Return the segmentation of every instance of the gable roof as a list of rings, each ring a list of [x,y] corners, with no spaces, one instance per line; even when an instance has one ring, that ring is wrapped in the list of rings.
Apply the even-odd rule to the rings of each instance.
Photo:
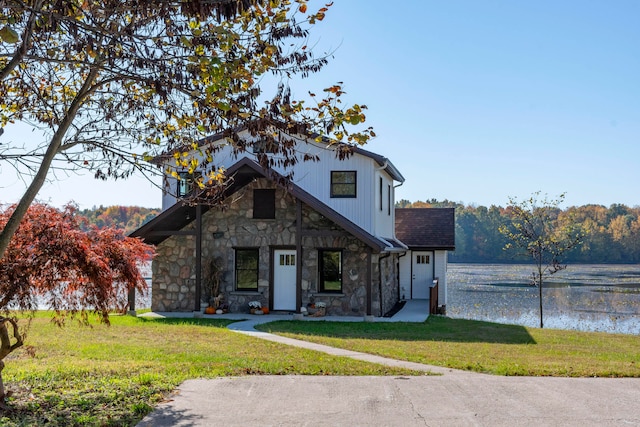
[[[434,249],[449,250],[455,250],[455,208],[395,208],[395,219],[396,237],[408,246],[411,250],[430,250]]]
[[[253,160],[245,157],[241,159],[227,170],[227,175],[230,179],[230,184],[223,193],[223,198],[228,197],[255,179],[261,177],[270,179],[277,185],[285,189],[295,197],[342,228],[377,252],[398,250],[394,244],[372,235],[301,188],[294,184],[282,185],[285,181],[282,176],[273,171],[268,172]],[[172,235],[186,233],[177,233],[195,219],[195,207],[178,202],[130,234],[131,237],[141,237],[148,243],[157,245]],[[201,204],[203,214],[211,208]]]
[[[341,147],[346,147],[352,152],[374,160],[392,179],[398,182],[405,182],[404,177],[388,158],[353,145],[347,144],[341,142],[333,141],[326,137],[322,137],[322,141],[328,146]],[[198,148],[206,144],[211,144],[229,137],[229,132],[238,133],[248,130],[248,126],[242,126],[226,131],[219,132],[201,139],[197,142]],[[192,151],[193,147],[185,145],[184,147],[177,148],[154,157],[150,162],[157,165],[173,157],[173,154],[178,151]],[[315,143],[315,138],[319,136],[318,134],[310,134],[296,133],[303,138],[312,138],[314,141],[304,141],[310,143]]]

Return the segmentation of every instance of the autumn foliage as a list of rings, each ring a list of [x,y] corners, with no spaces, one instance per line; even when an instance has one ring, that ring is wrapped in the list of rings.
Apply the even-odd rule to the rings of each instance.
[[[78,215],[74,206],[70,205],[61,210],[42,204],[34,204],[30,208],[13,239],[4,257],[0,258],[0,310],[32,310],[46,306],[56,311],[60,320],[67,314],[86,313],[87,309],[100,313],[104,321],[108,320],[108,311],[115,309],[123,309],[126,305],[128,290],[134,288],[142,292],[146,290],[146,284],[138,268],[139,263],[149,260],[153,253],[152,247],[136,239],[125,237],[123,230],[87,226],[84,219]],[[4,227],[13,207],[0,211],[0,227]]]
[[[635,264],[640,263],[640,206],[630,206],[616,203],[606,207],[602,205],[591,204],[579,206],[572,206],[565,209],[557,209],[558,220],[565,224],[573,224],[582,228],[585,233],[583,244],[566,253],[565,259],[567,263],[606,264],[624,263]],[[529,262],[529,257],[502,250],[509,240],[498,231],[500,227],[509,223],[512,210],[501,206],[485,206],[467,205],[447,200],[439,201],[435,199],[414,202],[404,199],[397,202],[396,207],[411,208],[447,207],[456,209],[456,251],[449,253],[449,262],[472,263],[498,263]]]
[[[107,323],[110,310],[125,309],[129,290],[135,289],[143,293],[146,289],[146,283],[138,268],[140,263],[152,259],[153,248],[137,239],[125,237],[122,230],[111,228],[100,229],[86,224],[86,220],[78,215],[74,206],[68,205],[62,210],[41,204],[34,204],[29,209],[10,243],[4,256],[0,258],[0,410],[4,407],[5,392],[2,379],[3,359],[23,344],[25,336],[24,331],[19,331],[17,318],[11,310],[30,311],[46,307],[54,310],[57,315],[53,318],[61,325],[68,316],[78,317],[86,323],[89,311],[94,311],[103,322]],[[0,227],[4,228],[15,206],[0,210]]]

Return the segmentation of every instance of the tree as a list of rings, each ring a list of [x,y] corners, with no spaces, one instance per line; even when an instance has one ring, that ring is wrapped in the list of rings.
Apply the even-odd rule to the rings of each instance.
[[[94,225],[99,228],[108,227],[113,227],[124,230],[125,235],[138,228],[144,223],[151,219],[162,211],[159,209],[153,209],[134,206],[113,206],[105,207],[101,206],[99,208],[83,209],[77,213],[86,219],[88,224]]]
[[[581,244],[584,234],[580,226],[570,220],[562,222],[558,220],[559,206],[564,199],[565,193],[559,195],[557,199],[549,200],[547,196],[540,200],[540,192],[535,192],[531,198],[522,202],[518,202],[511,197],[507,209],[510,220],[510,224],[500,226],[499,231],[511,241],[505,245],[505,249],[515,249],[523,251],[533,259],[535,269],[532,275],[532,284],[538,287],[539,293],[539,306],[540,328],[543,328],[543,285],[546,278],[566,268],[566,265],[561,264],[561,259],[566,252]]]
[[[315,12],[308,11],[306,0],[130,0],[61,0],[54,2],[39,0],[7,0],[0,7],[0,129],[16,123],[27,123],[43,132],[42,141],[1,144],[0,157],[24,175],[30,173],[33,179],[0,234],[0,258],[4,254],[23,217],[52,169],[74,170],[89,169],[98,179],[124,178],[135,172],[150,174],[159,172],[146,161],[163,152],[174,154],[175,165],[166,171],[176,177],[178,168],[194,172],[202,161],[210,163],[217,147],[202,144],[208,135],[221,132],[239,152],[258,141],[276,144],[282,162],[296,162],[291,139],[281,138],[281,133],[315,133],[353,144],[363,144],[374,134],[370,128],[352,132],[348,126],[365,122],[364,105],[340,108],[340,96],[345,93],[339,83],[325,89],[322,98],[310,93],[310,100],[295,100],[287,86],[288,79],[296,76],[305,77],[320,70],[328,61],[327,55],[315,57],[307,46],[308,28],[325,17],[329,4]],[[224,187],[224,171],[208,169],[196,182],[201,189],[214,189]],[[262,93],[260,82],[278,87],[272,97]],[[242,128],[250,129],[250,138],[244,140],[238,131]],[[259,158],[264,167],[273,166],[265,155]],[[187,155],[192,149],[199,151],[196,157]]]
[[[54,320],[61,326],[67,317],[78,318],[86,324],[90,310],[98,314],[100,320],[108,324],[110,310],[125,310],[128,292],[133,289],[144,293],[147,285],[138,268],[140,263],[152,259],[153,248],[136,239],[123,236],[123,231],[111,228],[99,229],[94,227],[85,232],[81,228],[81,219],[72,205],[66,206],[62,211],[42,204],[34,204],[30,208],[10,244],[5,257],[0,260],[0,403],[5,399],[5,390],[2,380],[3,358],[24,344],[26,328],[19,330],[16,310],[32,315],[39,307],[47,306],[55,312]],[[0,211],[0,226],[5,226],[15,206]]]

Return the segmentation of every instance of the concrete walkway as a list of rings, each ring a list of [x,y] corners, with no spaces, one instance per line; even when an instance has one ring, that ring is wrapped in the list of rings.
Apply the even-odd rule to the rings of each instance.
[[[428,318],[429,306],[429,300],[421,300],[407,300],[403,308],[392,317],[388,318],[382,317],[373,317],[367,320],[375,322],[423,322]],[[210,318],[236,320],[247,320],[257,323],[265,323],[280,320],[294,320],[294,314],[284,314],[254,315],[239,313],[231,313],[210,315],[198,313],[201,318]],[[353,322],[361,322],[366,320],[361,316],[330,316],[316,317],[306,316],[301,320],[308,321],[330,321]],[[194,318],[194,312],[149,312],[139,315],[143,317],[168,318]]]
[[[256,325],[270,322],[274,320],[270,316],[254,316],[250,319],[230,324],[228,329],[251,336],[287,345],[318,351],[332,355],[345,357],[393,367],[405,368],[419,371],[437,373],[447,373],[462,372],[446,368],[399,360],[358,352],[290,338],[255,330]],[[428,316],[428,300],[409,300],[402,309],[391,318],[374,318],[373,322],[424,322]],[[336,321],[363,322],[363,317],[347,317],[328,316],[320,318],[307,317],[303,320],[316,321]]]
[[[255,325],[281,320],[293,320],[294,316],[290,314],[255,315],[232,313],[219,315],[203,315],[202,318],[215,318],[239,320],[227,326],[230,330],[247,335],[283,344],[321,352],[336,356],[340,356],[384,365],[440,374],[445,373],[464,372],[440,367],[393,359],[324,345],[290,338],[255,330]],[[423,323],[428,317],[428,311],[429,307],[428,300],[408,300],[400,311],[390,318],[376,317],[369,319],[374,322],[412,322]],[[303,321],[326,321],[359,322],[366,321],[363,317],[336,316],[310,317],[303,317]],[[192,313],[169,312],[165,313],[146,313],[140,316],[166,318],[194,317]]]
[[[241,426],[252,425],[273,426],[302,426],[322,424],[332,426],[573,426],[640,426],[640,379],[518,377],[492,376],[396,360],[283,337],[255,330],[254,325],[279,320],[292,320],[292,315],[276,315],[258,316],[229,314],[212,316],[244,321],[229,324],[229,329],[258,338],[379,364],[441,374],[437,376],[392,377],[254,376],[185,381],[167,402],[160,405],[139,423],[139,427],[198,426]],[[403,321],[423,322],[428,317],[423,310],[425,301],[408,301],[404,308],[392,318],[374,318],[374,322]],[[311,321],[363,321],[362,317],[304,318]],[[180,317],[169,313],[149,313],[145,316]]]

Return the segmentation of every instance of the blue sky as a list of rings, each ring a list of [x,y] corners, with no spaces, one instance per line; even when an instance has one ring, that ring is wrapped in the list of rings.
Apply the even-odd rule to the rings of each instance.
[[[548,1],[419,0],[396,3],[368,0],[336,0],[324,20],[312,32],[310,43],[316,53],[334,51],[334,60],[320,73],[293,85],[297,97],[343,80],[348,101],[368,105],[368,124],[373,125],[378,136],[364,148],[388,156],[407,180],[397,191],[396,199],[422,200],[434,198],[479,205],[506,205],[510,195],[523,199],[538,190],[553,196],[566,191],[566,205],[623,203],[631,206],[640,205],[640,25],[640,2],[579,0]],[[118,184],[97,182],[89,176],[66,179],[46,186],[39,198],[57,205],[73,199],[83,207],[114,204],[160,206],[160,192],[141,180],[130,180]],[[17,199],[23,188],[19,181],[5,179],[2,200]],[[321,6],[324,2],[310,1],[310,8]]]

